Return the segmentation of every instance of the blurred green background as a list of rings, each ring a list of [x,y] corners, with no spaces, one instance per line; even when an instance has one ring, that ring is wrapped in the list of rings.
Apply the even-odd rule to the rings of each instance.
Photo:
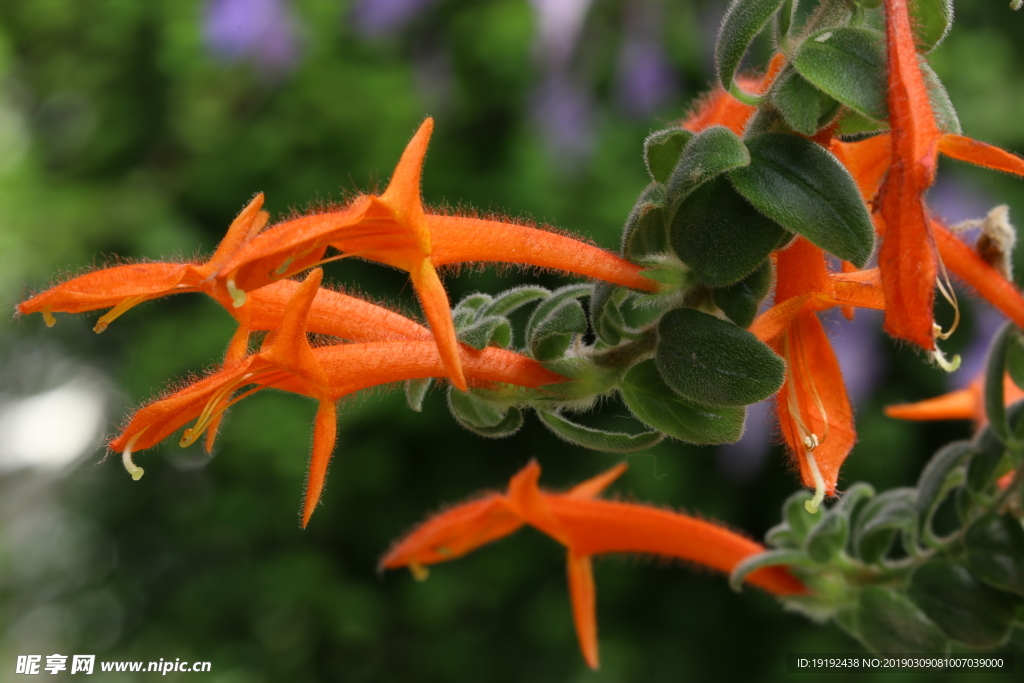
[[[406,410],[401,392],[377,392],[344,405],[335,457],[323,503],[304,532],[296,522],[316,404],[269,391],[231,411],[213,458],[172,443],[137,456],[148,474],[134,483],[114,457],[103,461],[102,441],[131,410],[176,379],[216,366],[233,328],[231,319],[210,300],[182,295],[139,306],[98,336],[89,331],[96,315],[61,316],[52,330],[36,315],[0,326],[0,680],[13,680],[17,654],[96,654],[99,660],[207,660],[210,674],[169,674],[166,679],[238,683],[281,681],[646,681],[783,679],[786,652],[858,652],[860,647],[841,632],[783,612],[763,593],[732,594],[721,576],[642,558],[601,558],[596,567],[602,670],[588,672],[575,645],[560,546],[530,529],[433,571],[424,585],[403,572],[378,575],[375,562],[392,541],[429,513],[482,489],[502,487],[531,458],[539,458],[552,489],[581,481],[621,459],[565,445],[533,421],[511,439],[486,442],[456,427],[436,389],[421,414]],[[4,0],[0,5],[0,298],[7,312],[31,291],[117,259],[173,260],[211,252],[236,212],[259,190],[275,216],[384,185],[406,141],[426,114],[437,119],[422,188],[428,204],[466,205],[559,226],[615,249],[622,222],[646,180],[640,153],[644,135],[680,117],[710,81],[713,40],[725,0],[364,0]],[[747,445],[722,450],[666,443],[637,458],[614,491],[624,497],[695,512],[760,538],[797,482],[761,416],[752,417]],[[929,453],[947,440],[969,435],[968,423],[917,426],[883,418],[882,405],[935,395],[970,379],[969,370],[948,378],[913,354],[879,338],[877,321],[866,315],[858,327],[830,324],[857,379],[859,442],[844,471],[846,484],[867,479],[878,488],[912,484]],[[999,2],[957,4],[958,24],[932,58],[970,135],[1022,152],[1024,18]],[[951,221],[980,216],[1005,201],[1017,217],[1024,209],[1020,182],[946,163],[931,199]],[[329,280],[417,313],[404,274],[348,260],[327,268]],[[567,283],[554,275],[486,270],[448,276],[451,297],[530,282]],[[973,309],[950,347],[976,369],[992,315]],[[600,411],[610,426],[628,413],[611,402]],[[121,674],[109,680],[151,680],[156,674]],[[766,41],[751,55],[755,66],[767,53]],[[899,674],[876,674],[871,680],[902,680]]]

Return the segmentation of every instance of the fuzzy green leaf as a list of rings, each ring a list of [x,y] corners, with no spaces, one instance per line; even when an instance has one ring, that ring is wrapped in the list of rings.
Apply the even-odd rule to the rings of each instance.
[[[731,573],[729,579],[730,587],[737,592],[741,590],[742,584],[749,574],[759,569],[776,566],[797,566],[810,567],[814,566],[814,562],[801,551],[785,550],[772,550],[750,556],[738,564]]]
[[[903,487],[885,491],[868,501],[860,512],[854,526],[853,543],[858,555],[865,563],[874,563],[882,559],[888,550],[897,531],[904,531],[910,536],[912,541],[916,539],[917,521],[916,504],[916,489]]]
[[[786,234],[785,230],[777,223],[759,212],[735,190],[727,178],[719,177],[703,185],[689,195],[679,208],[670,226],[670,242],[674,251],[685,264],[689,265],[700,280],[713,287],[724,287],[740,281],[758,267],[777,246]]]
[[[917,568],[910,578],[908,596],[947,636],[972,647],[983,648],[994,648],[1005,642],[1008,636],[1018,600],[1011,595],[993,588],[980,581],[964,566],[945,560],[932,560]]]
[[[655,355],[658,369],[667,384],[683,398],[696,404],[717,407],[748,405],[765,399],[778,391],[784,379],[785,364],[770,348],[749,332],[714,316],[691,309],[683,308],[669,311],[658,323],[659,340]]]
[[[916,44],[919,50],[923,52],[930,52],[942,42],[948,33],[952,25],[954,13],[952,0],[915,0],[907,4]]]
[[[574,335],[586,333],[587,327],[586,316],[577,299],[592,292],[592,286],[588,284],[567,286],[555,291],[546,299],[537,305],[527,323],[526,330],[527,344],[533,356],[539,360],[546,361],[561,357],[569,346]]]
[[[428,391],[434,382],[434,378],[423,378],[406,380],[404,386],[407,404],[409,408],[416,412],[421,412],[423,402]]]
[[[627,258],[639,258],[647,255],[663,253],[668,250],[668,239],[663,205],[666,199],[664,187],[657,183],[652,183],[641,194],[626,220],[622,235],[621,248],[622,254]]]
[[[666,185],[667,201],[669,205],[675,206],[702,184],[730,170],[743,167],[750,163],[750,156],[743,142],[735,133],[723,126],[713,126],[693,137],[685,147]]]
[[[681,398],[664,383],[653,360],[647,360],[636,365],[628,371],[620,383],[620,389],[624,402],[634,415],[645,424],[670,436],[689,443],[702,444],[734,443],[742,434],[746,408],[736,407],[710,409],[694,405]]]
[[[979,519],[969,528],[965,538],[967,550],[967,566],[976,577],[996,588],[1024,596],[1024,531],[1019,520],[1009,514],[1001,515],[990,513]]]
[[[747,145],[751,155],[751,165],[731,171],[729,176],[738,191],[759,211],[790,231],[802,235],[821,248],[860,267],[865,265],[874,248],[874,228],[855,182],[848,172],[833,155],[814,142],[797,136],[777,133],[765,133],[749,139]]]
[[[497,346],[501,348],[508,348],[512,341],[512,331],[511,324],[508,319],[498,316],[492,316],[481,314],[481,317],[474,322],[462,326],[457,331],[459,340],[477,350],[481,350],[488,346]]]
[[[885,44],[883,35],[875,30],[850,27],[838,27],[810,34],[802,43],[793,60],[794,67],[805,79],[840,102],[873,119],[884,120],[888,118]]]
[[[683,148],[693,136],[692,132],[679,128],[670,128],[651,133],[646,139],[644,145],[644,154],[646,166],[652,179],[659,183],[665,183],[668,179],[677,163]]]
[[[569,421],[556,412],[538,411],[538,416],[543,424],[559,437],[570,443],[594,450],[606,452],[625,453],[645,450],[655,445],[663,439],[665,435],[659,431],[652,431],[634,434],[611,432],[591,428]]]
[[[812,136],[817,132],[823,109],[823,92],[792,68],[787,68],[781,73],[772,89],[772,100],[788,126],[803,135]]]
[[[753,321],[761,302],[767,295],[771,285],[773,273],[770,261],[766,259],[761,265],[743,279],[736,283],[727,287],[713,290],[712,297],[715,304],[740,328],[748,328]]]
[[[921,524],[920,531],[931,533],[930,524],[936,510],[957,481],[956,472],[961,465],[976,452],[976,447],[968,441],[961,441],[948,444],[934,454],[922,471],[917,484],[916,508]]]
[[[786,0],[733,0],[726,11],[718,37],[715,51],[717,71],[720,83],[727,91],[732,88],[734,76],[747,49],[757,34],[761,32],[771,18]]]
[[[839,552],[845,548],[848,538],[849,526],[847,518],[840,511],[830,510],[823,514],[820,521],[812,528],[807,537],[805,545],[805,549],[809,557],[815,561],[823,564],[831,561]]]
[[[906,653],[946,653],[950,644],[940,629],[908,598],[903,593],[887,588],[869,586],[859,591],[854,619],[855,636],[872,652],[885,654]]]
[[[480,310],[480,316],[505,316],[534,301],[547,298],[551,293],[548,289],[538,286],[524,285],[507,290],[496,296]]]

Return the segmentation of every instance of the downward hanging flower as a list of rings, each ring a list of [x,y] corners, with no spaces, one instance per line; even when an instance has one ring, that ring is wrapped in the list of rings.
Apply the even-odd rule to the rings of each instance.
[[[447,295],[435,269],[441,266],[469,262],[499,262],[551,268],[593,277],[640,290],[655,291],[659,284],[639,274],[641,268],[610,253],[567,236],[514,223],[425,212],[420,195],[421,171],[434,121],[427,118],[405,150],[384,194],[360,196],[343,210],[306,216],[276,225],[262,233],[222,267],[221,275],[234,291],[244,292],[308,268],[314,257],[320,260],[329,244],[342,253],[327,260],[357,256],[408,271],[453,383],[461,389],[466,387]]]
[[[595,670],[599,665],[596,613],[596,599],[591,557],[603,553],[641,553],[681,559],[729,573],[743,560],[764,550],[763,546],[715,524],[678,513],[639,504],[600,500],[595,498],[627,468],[624,463],[561,494],[544,492],[539,487],[540,466],[533,460],[511,479],[507,494],[487,493],[472,501],[451,508],[425,521],[393,546],[380,562],[381,568],[390,569],[407,566],[420,581],[428,576],[425,566],[459,557],[485,544],[511,534],[527,523],[560,542],[567,550],[567,572],[574,622],[584,659]],[[752,572],[747,578],[750,583],[778,596],[806,593],[804,585],[782,567],[768,567]]]
[[[301,522],[305,527],[321,495],[336,437],[336,400],[368,387],[411,379],[445,376],[445,369],[434,341],[402,341],[357,343],[311,348],[307,338],[307,322],[314,299],[318,294],[322,271],[316,268],[295,291],[285,311],[280,327],[268,334],[259,352],[239,360],[227,362],[224,368],[138,410],[118,437],[109,442],[110,449],[121,452],[125,466],[135,479],[142,477],[142,469],[135,465],[131,454],[155,445],[192,420],[196,423],[184,432],[180,445],[192,445],[206,430],[215,429],[220,416],[235,403],[270,386],[318,400],[319,404],[314,426],[313,444]],[[497,381],[533,388],[565,381],[564,377],[547,370],[536,361],[499,348],[488,347],[481,351],[466,350],[466,373],[473,386],[487,386]],[[253,387],[236,396],[236,392],[248,386]],[[212,446],[212,439],[207,440],[208,451]]]
[[[836,306],[883,309],[885,302],[877,282],[877,271],[861,271],[850,273],[828,273],[822,250],[799,236],[790,246],[776,254],[777,279],[774,306],[758,317],[749,329],[787,362],[785,380],[776,400],[778,420],[784,440],[796,461],[804,485],[814,489],[815,495],[808,508],[815,512],[825,496],[835,496],[840,468],[856,441],[853,416],[840,367],[816,312]]]
[[[879,209],[884,237],[879,255],[879,262],[887,303],[885,329],[891,336],[910,341],[929,351],[936,352],[936,339],[941,333],[934,323],[933,300],[939,269],[936,241],[924,195],[934,180],[939,153],[988,168],[1024,176],[1024,160],[1000,149],[959,135],[941,133],[936,122],[915,46],[906,0],[885,0],[889,84],[888,99],[891,130],[891,162],[879,195]]]

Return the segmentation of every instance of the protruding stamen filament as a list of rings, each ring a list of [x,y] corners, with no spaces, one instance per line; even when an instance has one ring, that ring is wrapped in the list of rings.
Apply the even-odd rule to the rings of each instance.
[[[805,503],[805,508],[809,513],[813,514],[817,513],[824,499],[825,493],[825,483],[812,453],[808,451],[805,456],[815,484],[815,492],[813,498]]]
[[[126,469],[131,476],[133,480],[138,481],[144,475],[144,469],[135,465],[132,459],[132,451],[135,444],[144,432],[146,428],[144,428],[129,440],[124,449],[122,456],[123,463]]]
[[[52,327],[56,324],[56,320],[51,311],[51,306],[47,306],[43,308],[41,312],[47,327]]]
[[[411,572],[415,580],[421,582],[426,580],[429,575],[429,570],[418,562],[410,561],[408,565]]]
[[[246,303],[247,297],[246,292],[237,287],[234,280],[234,274],[226,280],[226,287],[230,296],[232,299],[233,308],[240,308]]]
[[[939,260],[940,277],[936,279],[936,284],[939,291],[946,300],[952,307],[954,311],[954,319],[948,331],[944,331],[937,324],[933,324],[933,336],[937,339],[946,340],[955,332],[959,325],[960,321],[960,311],[957,298],[955,292],[949,279],[948,273],[942,260]]]
[[[812,451],[817,448],[820,443],[817,435],[812,433],[804,437],[804,444],[808,451]]]
[[[94,332],[98,334],[106,330],[110,323],[138,304],[146,300],[147,296],[142,295],[125,298],[109,311],[98,319],[93,329]]]
[[[193,426],[185,430],[179,443],[181,447],[191,446],[200,437],[219,415],[238,402],[251,395],[261,390],[270,384],[267,380],[275,375],[284,376],[280,371],[269,369],[258,372],[247,373],[236,380],[218,390],[208,401]],[[244,393],[230,401],[226,400],[233,392],[243,385],[256,383],[262,381],[260,385]]]
[[[952,360],[948,360],[937,344],[935,348],[931,353],[932,359],[940,368],[948,373],[955,372],[961,366],[961,358],[959,354],[955,355]],[[939,325],[933,325],[936,338],[942,338],[939,334],[940,330]]]

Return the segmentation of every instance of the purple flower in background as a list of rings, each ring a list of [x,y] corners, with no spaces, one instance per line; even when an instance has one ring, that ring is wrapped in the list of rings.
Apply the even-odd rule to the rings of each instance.
[[[748,406],[744,433],[741,439],[736,443],[719,446],[717,454],[717,465],[720,472],[735,482],[744,483],[751,481],[759,474],[774,441],[774,421],[771,416],[774,412],[772,408],[774,399],[769,399]]]
[[[880,311],[858,310],[853,321],[848,321],[838,309],[833,309],[821,320],[825,326],[844,377],[849,398],[855,406],[864,399],[868,397],[886,370],[883,359],[885,354],[882,348],[882,315]]]
[[[419,13],[438,0],[357,0],[352,10],[352,23],[364,34],[370,36],[380,36],[398,32],[411,22]]]
[[[659,7],[649,3],[639,3],[627,6],[626,30],[618,57],[616,96],[621,107],[628,113],[638,118],[646,118],[675,93],[675,77],[663,48],[659,41],[660,15]]]
[[[547,70],[560,70],[566,67],[573,52],[592,0],[530,0],[536,16],[536,50],[539,60]]]
[[[587,91],[558,72],[549,75],[539,87],[531,106],[533,117],[539,125],[547,147],[558,160],[571,163],[580,159],[588,154],[591,144],[593,121],[592,104]]]
[[[210,52],[218,59],[225,62],[249,61],[271,73],[281,73],[289,71],[296,63],[299,55],[296,21],[285,0],[208,0],[204,15],[204,38]]]

